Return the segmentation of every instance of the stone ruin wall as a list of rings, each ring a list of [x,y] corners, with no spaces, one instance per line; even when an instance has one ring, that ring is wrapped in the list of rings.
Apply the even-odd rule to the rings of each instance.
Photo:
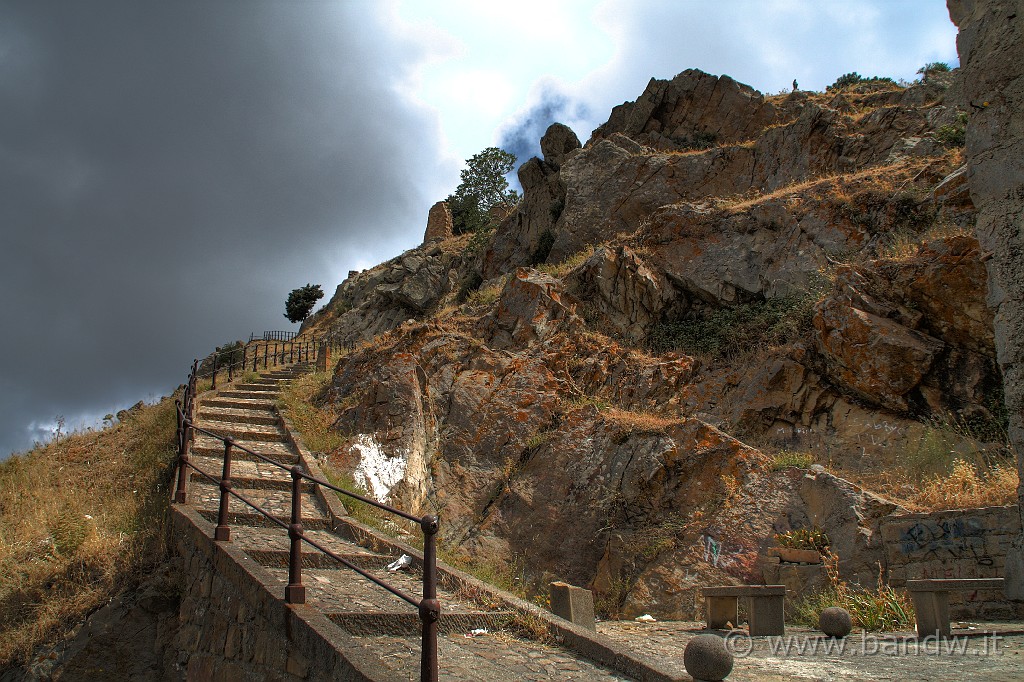
[[[1007,556],[1014,538],[1021,533],[1020,519],[1016,505],[912,514],[887,519],[880,525],[890,584],[899,588],[909,579],[994,578],[1004,576]],[[962,619],[1024,619],[1024,603],[1009,601],[1004,594],[993,591],[950,592],[951,617]]]

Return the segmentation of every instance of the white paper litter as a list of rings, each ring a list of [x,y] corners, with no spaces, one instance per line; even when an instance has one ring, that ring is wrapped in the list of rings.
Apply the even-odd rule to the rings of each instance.
[[[655,618],[649,614],[645,614],[634,619],[634,620],[638,622],[649,623],[657,622]]]
[[[488,630],[480,628],[472,630],[468,633],[463,636],[466,638],[473,638],[489,634]]]
[[[390,572],[395,572],[407,569],[411,567],[413,563],[413,558],[406,554],[402,554],[398,559],[387,566],[387,570]]]

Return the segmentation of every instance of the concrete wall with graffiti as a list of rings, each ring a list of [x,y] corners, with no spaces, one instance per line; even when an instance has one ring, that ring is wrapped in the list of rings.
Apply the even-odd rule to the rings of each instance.
[[[1020,518],[1016,505],[904,515],[882,521],[881,530],[890,584],[901,587],[907,579],[926,578],[975,578],[1004,577],[1006,554],[1013,537],[1021,532]],[[970,592],[950,593],[951,617],[956,618],[1024,618],[1024,603],[1007,601],[1001,593],[992,591]]]

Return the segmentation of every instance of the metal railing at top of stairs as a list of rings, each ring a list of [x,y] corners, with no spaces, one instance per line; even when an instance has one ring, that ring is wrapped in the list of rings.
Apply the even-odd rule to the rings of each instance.
[[[284,598],[288,604],[305,604],[305,588],[302,582],[302,542],[306,543],[416,608],[421,622],[421,682],[438,682],[437,635],[441,609],[437,596],[436,535],[438,531],[438,520],[433,514],[419,517],[336,486],[304,471],[300,465],[290,466],[237,443],[232,437],[214,433],[195,424],[198,371],[198,359],[193,364],[182,400],[176,400],[178,464],[174,503],[183,504],[187,501],[188,469],[193,470],[220,488],[220,494],[217,523],[214,533],[214,541],[230,542],[229,498],[234,497],[277,526],[287,530],[289,538],[289,576]],[[303,481],[318,485],[418,524],[423,534],[423,563],[422,598],[417,598],[365,571],[305,534],[302,524],[301,494]],[[232,459],[236,449],[289,473],[292,479],[290,516],[287,524],[259,505],[233,489],[231,475]],[[191,461],[191,450],[197,432],[224,443],[222,470],[219,478],[203,470]],[[254,370],[258,361],[258,353],[253,353]],[[264,368],[268,357],[264,354]]]
[[[211,378],[211,390],[217,388],[217,378],[219,373],[225,373],[229,382],[233,381],[235,372],[247,370],[251,364],[251,371],[257,371],[261,365],[265,369],[282,364],[314,360],[325,339],[312,338],[305,340],[295,340],[284,342],[263,342],[257,341],[216,350],[210,357],[210,366],[203,372],[201,366],[196,372],[196,378]]]

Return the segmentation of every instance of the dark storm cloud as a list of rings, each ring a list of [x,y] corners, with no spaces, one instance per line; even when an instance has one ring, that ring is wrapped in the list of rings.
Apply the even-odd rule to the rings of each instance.
[[[541,155],[539,141],[549,126],[556,122],[564,123],[586,117],[588,112],[584,106],[550,84],[541,88],[537,101],[523,113],[516,116],[501,132],[499,146],[506,151],[515,154],[520,164],[532,157]]]
[[[360,259],[374,262],[395,254],[419,228],[428,199],[418,188],[418,177],[430,177],[440,155],[430,132],[436,124],[396,93],[403,65],[417,56],[418,46],[394,42],[370,6],[355,3],[215,2],[29,2],[0,5],[0,299],[5,331],[0,337],[0,456],[28,445],[30,422],[112,411],[144,397],[165,394],[181,381],[191,359],[226,341],[287,324],[282,315],[286,292],[311,280],[332,291],[340,275]]]

